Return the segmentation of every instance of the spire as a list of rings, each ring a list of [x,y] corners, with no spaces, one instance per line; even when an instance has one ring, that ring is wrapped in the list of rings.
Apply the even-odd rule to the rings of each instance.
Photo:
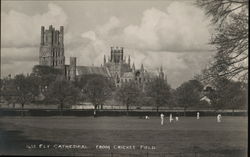
[[[161,64],[159,75],[160,79],[164,79],[164,74],[162,65]]]
[[[132,68],[132,72],[135,72],[135,66],[133,62]]]
[[[104,54],[104,65],[106,62],[106,56]]]
[[[111,47],[111,57],[110,62],[113,62],[114,60],[114,49],[115,48]]]
[[[128,63],[130,67],[130,56],[129,54]]]
[[[142,63],[141,66],[141,71],[144,71],[144,68]]]

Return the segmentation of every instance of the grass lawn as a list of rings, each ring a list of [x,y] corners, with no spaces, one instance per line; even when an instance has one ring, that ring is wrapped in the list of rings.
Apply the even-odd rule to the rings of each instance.
[[[216,123],[216,117],[202,117],[198,120],[194,117],[179,117],[179,122],[169,123],[168,116],[165,120],[165,124],[161,126],[159,117],[152,117],[148,120],[142,119],[138,117],[99,117],[95,118],[91,117],[59,117],[0,117],[0,154],[9,155],[13,154],[34,155],[50,155],[81,156],[79,155],[110,156],[171,156],[175,157],[180,156],[205,156],[218,157],[222,156],[229,157],[235,157],[246,156],[247,142],[247,117],[222,117],[222,123]],[[76,146],[79,148],[67,148],[70,147]]]

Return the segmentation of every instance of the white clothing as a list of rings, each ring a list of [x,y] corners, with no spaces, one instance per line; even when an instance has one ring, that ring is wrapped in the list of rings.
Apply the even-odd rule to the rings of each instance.
[[[201,113],[197,112],[197,119],[200,119],[200,114]]]
[[[178,121],[180,119],[177,117],[175,117],[176,121]]]
[[[162,114],[160,115],[161,119],[161,125],[163,125],[164,121],[164,114]]]
[[[170,116],[170,124],[173,120],[172,114],[171,113]]]
[[[217,122],[220,123],[221,121],[221,114],[218,114],[217,117]]]

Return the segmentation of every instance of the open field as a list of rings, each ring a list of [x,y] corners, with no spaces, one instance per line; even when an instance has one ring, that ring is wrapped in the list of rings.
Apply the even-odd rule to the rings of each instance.
[[[224,116],[221,123],[216,123],[216,117],[201,117],[200,121],[193,117],[179,117],[180,121],[170,124],[167,117],[165,119],[166,123],[161,127],[159,117],[152,117],[148,120],[142,119],[138,117],[99,117],[95,118],[91,117],[64,117],[57,116],[55,117],[0,117],[0,154],[15,154],[17,153],[27,155],[35,154],[36,155],[72,155],[116,156],[197,156],[213,156],[237,157],[246,156],[247,142],[247,117],[236,117]]]

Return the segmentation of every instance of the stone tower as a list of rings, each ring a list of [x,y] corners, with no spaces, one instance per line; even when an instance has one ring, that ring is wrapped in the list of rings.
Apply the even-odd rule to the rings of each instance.
[[[160,69],[159,76],[160,79],[164,80],[165,79],[164,76],[163,67],[161,65]]]
[[[60,30],[55,30],[55,28],[51,25],[50,24],[49,29],[45,29],[45,27],[43,26],[41,26],[41,39],[39,55],[39,65],[45,65],[56,68],[63,68],[65,64],[64,47],[64,42],[63,44],[64,38],[64,27],[62,26],[60,26]]]
[[[75,81],[76,79],[76,57],[70,57],[69,73],[69,80],[71,81]]]
[[[117,48],[111,47],[111,62],[114,63],[122,63],[123,61],[123,47],[115,47]]]
[[[121,75],[122,77],[124,73],[131,72],[132,70],[130,66],[130,64],[126,63],[126,60],[124,56],[124,51],[123,47],[111,47],[110,57],[106,60],[106,56],[104,56],[104,67],[106,67],[109,71],[111,76],[115,81],[116,86],[120,86],[121,85],[120,81]]]

